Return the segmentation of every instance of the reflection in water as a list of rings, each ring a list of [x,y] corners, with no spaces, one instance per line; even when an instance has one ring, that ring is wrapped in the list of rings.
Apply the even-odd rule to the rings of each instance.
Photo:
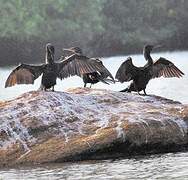
[[[110,160],[98,161],[91,161],[85,162],[71,163],[57,164],[45,165],[38,167],[22,167],[15,169],[6,169],[0,170],[0,178],[5,179],[18,179],[22,180],[27,179],[27,180],[32,179],[45,179],[53,180],[60,179],[76,179],[74,180],[83,179],[87,180],[92,179],[123,179],[121,180],[128,179],[166,179],[164,180],[173,179],[188,179],[188,153],[171,153],[167,154],[146,156],[139,156],[129,159],[118,159],[114,161]]]

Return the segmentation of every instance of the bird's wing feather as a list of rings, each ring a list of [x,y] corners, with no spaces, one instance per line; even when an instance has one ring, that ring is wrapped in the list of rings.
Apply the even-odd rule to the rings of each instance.
[[[95,62],[99,68],[98,72],[100,73],[100,79],[105,79],[109,77],[111,79],[114,84],[115,82],[114,78],[110,72],[103,64],[101,60],[97,59],[95,59],[91,58],[90,60]]]
[[[131,81],[129,80],[133,80],[134,77],[138,74],[139,70],[139,68],[133,65],[132,60],[133,59],[129,59],[125,61],[124,61],[119,68],[116,74],[115,78],[121,82],[121,83]]]
[[[10,74],[7,79],[5,83],[5,88],[8,87],[14,86],[16,84],[33,84],[35,79],[37,79],[42,73],[45,65],[34,65],[22,64],[18,66],[10,73]]]
[[[114,77],[111,74],[105,67],[101,62],[100,60],[95,59],[86,57],[86,56],[74,54],[70,56],[69,56],[59,63],[58,62],[59,76],[62,79],[72,76],[77,75],[81,77],[84,74],[96,72],[100,72],[101,74],[103,73],[105,77],[108,76],[112,78]]]
[[[101,79],[105,79],[109,77],[112,81],[114,84],[115,82],[114,77],[112,75],[109,71],[103,64],[101,60],[97,59],[94,59],[97,61],[101,68],[100,67],[100,71],[97,71],[100,73],[100,77]]]
[[[181,70],[176,67],[172,62],[164,58],[160,57],[155,63],[154,61],[153,67],[151,71],[152,78],[157,78],[162,76],[166,78],[174,77],[178,77],[179,78],[183,76],[184,74]]]

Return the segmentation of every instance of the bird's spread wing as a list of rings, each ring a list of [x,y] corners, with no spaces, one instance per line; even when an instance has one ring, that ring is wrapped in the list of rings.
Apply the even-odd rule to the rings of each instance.
[[[8,77],[5,83],[5,88],[8,87],[14,86],[16,84],[33,84],[35,79],[37,79],[42,73],[45,66],[46,65],[33,65],[21,64],[12,71]]]
[[[166,78],[174,77],[178,77],[179,78],[183,76],[184,74],[181,70],[176,67],[173,63],[166,59],[161,57],[162,58],[159,58],[155,63],[154,61],[153,67],[151,71],[152,78],[157,78],[162,76]]]
[[[133,80],[134,77],[138,74],[139,70],[139,68],[133,65],[132,60],[133,59],[129,59],[125,61],[124,61],[119,68],[116,74],[115,78],[121,82],[121,83],[131,81],[129,80]]]
[[[104,66],[101,62],[102,61],[96,60],[98,59],[89,58],[85,56],[81,55],[74,54],[70,56],[65,58],[64,60],[59,63],[58,62],[59,76],[62,79],[72,76],[76,75],[81,77],[84,74],[96,72],[104,73],[106,77],[107,75],[113,78],[111,74]]]
[[[109,77],[110,78],[109,81],[111,78],[112,81],[111,82],[115,83],[114,77],[112,75],[108,70],[103,64],[101,60],[97,59],[91,58],[92,59],[96,61],[97,61],[97,62],[100,66],[100,70],[98,71],[100,75],[100,79],[107,79]]]

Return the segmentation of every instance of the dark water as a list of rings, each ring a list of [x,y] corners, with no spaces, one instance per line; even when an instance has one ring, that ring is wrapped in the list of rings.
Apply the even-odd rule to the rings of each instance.
[[[173,153],[158,155],[144,156],[140,156],[129,159],[118,159],[114,161],[110,160],[96,161],[92,161],[72,163],[55,164],[29,167],[20,167],[13,169],[0,169],[0,179],[14,180],[15,179],[47,179],[51,180],[56,179],[120,179],[178,179],[188,179],[188,152],[182,152],[180,153]],[[155,54],[152,56],[156,58],[162,56],[172,61],[185,73],[184,77],[180,79],[176,78],[168,79],[161,78],[152,80],[147,87],[148,94],[154,94],[162,96],[186,103],[188,103],[188,52],[169,52],[165,53]],[[36,90],[40,85],[40,79],[36,80],[35,85],[20,85],[5,89],[4,86],[5,81],[12,68],[0,68],[0,100],[4,100],[14,98],[19,95],[30,90]],[[56,90],[62,91],[68,88],[84,86],[82,80],[78,77],[73,77],[62,81],[58,81],[58,85],[56,86]],[[119,66],[126,57],[113,57],[109,58],[105,58],[104,63],[106,66],[112,73],[114,76]],[[116,90],[120,90],[126,87],[129,83],[122,84],[118,83],[109,86],[101,83],[99,83],[93,87],[96,88],[102,88]],[[142,55],[134,55],[133,58],[135,66],[144,65],[145,62]]]
[[[161,179],[169,180],[173,179],[186,180],[188,179],[188,153],[183,152],[181,153],[171,153],[159,155],[143,156],[139,156],[134,158],[128,159],[119,159],[112,161],[113,160],[94,161],[74,163],[54,164],[49,165],[45,165],[38,167],[24,167],[13,169],[6,169],[0,170],[0,179],[9,180],[18,180],[16,179],[23,180],[45,180],[50,179],[48,180],[72,179],[76,180],[81,179],[88,180],[92,179],[99,180],[97,179],[103,180],[107,179],[116,180],[124,180],[141,179],[139,180],[148,179]]]

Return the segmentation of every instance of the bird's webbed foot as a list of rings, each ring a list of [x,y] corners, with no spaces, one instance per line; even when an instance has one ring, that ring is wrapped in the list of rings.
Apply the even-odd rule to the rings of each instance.
[[[143,96],[147,96],[147,94],[145,90],[143,90],[144,94],[140,94],[140,91],[137,91],[138,95]]]

